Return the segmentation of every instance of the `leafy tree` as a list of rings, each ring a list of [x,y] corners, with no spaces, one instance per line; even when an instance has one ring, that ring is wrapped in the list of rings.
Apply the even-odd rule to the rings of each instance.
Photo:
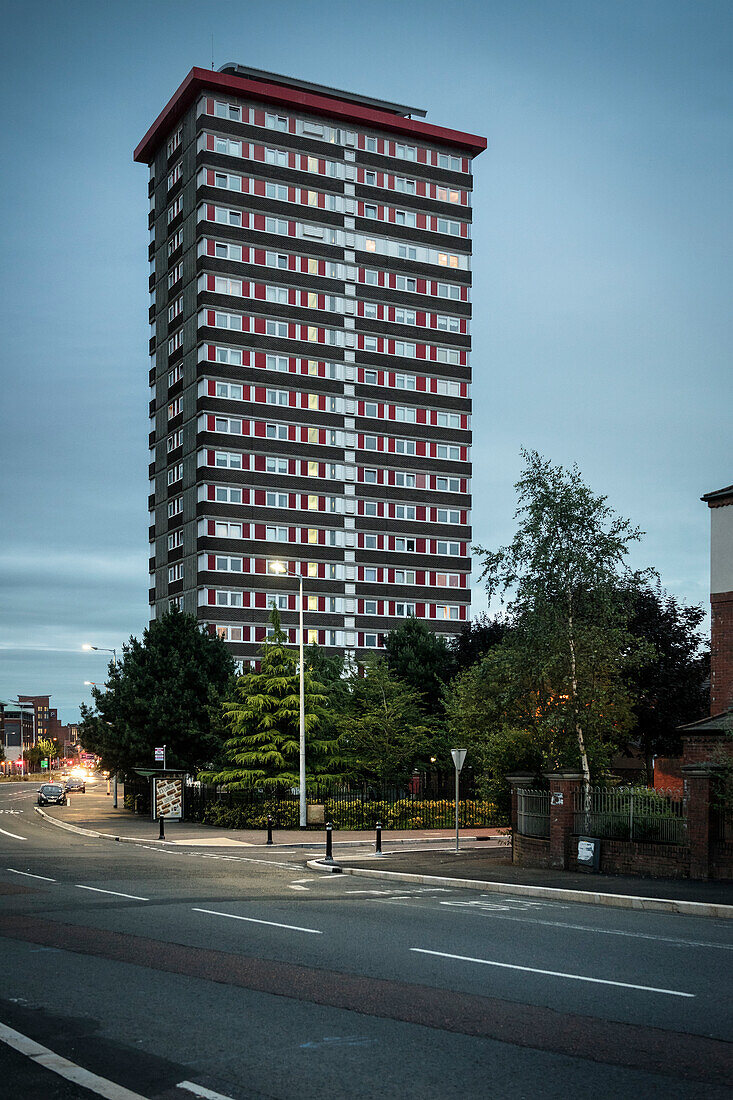
[[[41,760],[46,759],[50,761],[58,756],[58,748],[51,739],[42,738],[38,738],[35,745],[23,750],[23,757],[31,771],[37,771],[41,769]]]
[[[611,510],[603,496],[595,496],[582,480],[577,465],[569,469],[553,465],[534,451],[522,451],[525,467],[516,486],[518,492],[517,531],[510,545],[491,551],[477,546],[476,551],[483,559],[482,575],[489,596],[513,594],[507,609],[512,635],[508,651],[517,696],[536,710],[535,722],[543,730],[552,762],[580,763],[587,788],[591,777],[591,755],[601,761],[632,727],[631,697],[624,681],[624,671],[649,653],[627,629],[631,596],[649,575],[632,573],[625,564],[630,545],[641,538],[641,532]]]
[[[234,662],[223,640],[201,628],[194,617],[173,608],[144,631],[142,641],[132,638],[124,645],[122,660],[116,664],[110,663],[106,687],[91,689],[97,712],[81,704],[80,739],[85,748],[101,756],[103,767],[112,772],[128,772],[136,767],[153,765],[154,747],[166,744],[166,766],[194,771],[215,759],[221,745],[220,704],[235,671]]]
[[[299,678],[297,653],[288,648],[277,610],[273,607],[271,618],[274,630],[262,645],[259,671],[250,671],[236,681],[233,699],[224,703],[224,714],[231,733],[224,745],[225,764],[216,771],[203,773],[202,778],[234,788],[291,788],[299,786]],[[309,774],[321,780],[332,780],[340,765],[337,739],[321,735],[326,722],[326,697],[322,684],[313,676],[306,661],[304,680],[306,751],[306,764]]]
[[[431,630],[424,621],[411,616],[406,619],[404,624],[388,633],[385,640],[385,654],[388,666],[393,675],[420,693],[423,699],[425,711],[430,714],[442,713],[444,685],[449,682],[456,670],[455,657],[445,638]]]
[[[654,649],[650,659],[631,668],[627,675],[627,683],[635,698],[633,709],[637,724],[631,739],[638,742],[645,757],[647,777],[652,775],[652,759],[654,755],[677,755],[681,750],[681,741],[676,727],[705,716],[708,709],[709,652],[704,648],[702,632],[698,629],[706,614],[701,606],[689,606],[669,595],[658,585],[645,585],[632,593],[628,630]]]
[[[396,677],[391,671],[384,656],[367,659],[362,667],[354,671],[349,681],[349,705],[341,720],[344,744],[349,755],[353,774],[361,778],[385,782],[404,782],[416,766],[426,766],[436,747],[435,732],[424,716],[424,700],[412,686]]]
[[[491,620],[486,613],[465,624],[460,633],[453,638],[450,645],[458,672],[467,669],[474,664],[488,652],[492,647],[502,642],[506,635],[508,627],[506,621],[498,616]]]

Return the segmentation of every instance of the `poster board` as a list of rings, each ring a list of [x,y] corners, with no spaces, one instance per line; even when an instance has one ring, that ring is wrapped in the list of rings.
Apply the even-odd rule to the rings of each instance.
[[[182,820],[183,812],[183,780],[179,778],[171,778],[155,777],[153,789],[153,818],[163,817],[169,820]]]

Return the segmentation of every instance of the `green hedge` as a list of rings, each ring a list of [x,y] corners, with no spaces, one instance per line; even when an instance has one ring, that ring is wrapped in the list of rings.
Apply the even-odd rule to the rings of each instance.
[[[454,803],[449,800],[430,800],[418,801],[406,799],[395,802],[325,799],[325,820],[330,820],[336,829],[373,829],[379,820],[386,829],[412,829],[451,828],[455,821]],[[223,802],[207,804],[203,812],[202,823],[226,829],[266,829],[268,812],[272,817],[275,828],[297,828],[299,824],[299,805],[297,801],[274,801],[257,806],[248,805],[230,806]],[[484,800],[459,802],[459,827],[495,827],[508,825],[506,819],[494,803]]]

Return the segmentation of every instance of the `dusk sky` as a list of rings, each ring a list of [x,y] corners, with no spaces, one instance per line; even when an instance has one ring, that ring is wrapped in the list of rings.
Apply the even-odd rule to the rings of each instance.
[[[212,37],[215,69],[230,61],[427,109],[426,121],[487,136],[490,147],[474,164],[473,540],[491,548],[511,539],[521,446],[535,448],[554,462],[578,465],[590,486],[646,532],[631,564],[656,566],[666,589],[688,602],[708,604],[710,516],[698,497],[733,481],[730,384],[733,7],[730,2],[505,0],[453,3],[356,0],[333,2],[130,0],[120,3],[2,3],[2,87],[7,136],[3,176],[2,395],[0,399],[0,697],[49,693],[63,721],[76,721],[85,681],[104,681],[106,656],[82,651],[82,642],[116,648],[147,625],[148,171],[132,161],[132,150],[192,66],[211,67]],[[477,588],[473,612],[487,606]]]

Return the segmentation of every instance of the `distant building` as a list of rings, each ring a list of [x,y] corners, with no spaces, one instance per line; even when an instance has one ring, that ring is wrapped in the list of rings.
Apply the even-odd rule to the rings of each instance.
[[[711,612],[711,676],[710,711],[712,716],[733,707],[733,485],[704,495],[701,499],[709,506],[711,517],[711,569],[710,590]]]
[[[12,766],[21,760],[24,749],[30,748],[34,742],[34,711],[19,708],[11,703],[0,704],[0,737],[5,754],[6,770],[8,765]]]
[[[303,578],[306,600],[306,640],[352,654],[382,648],[384,635],[412,614],[448,637],[460,631],[470,613],[471,207],[473,159],[486,148],[486,139],[421,121],[424,111],[233,64],[218,72],[193,68],[135,150],[135,160],[149,166],[150,414],[150,619],[177,605],[228,642],[238,661],[257,658],[274,602],[291,641],[296,640],[298,578]]]

